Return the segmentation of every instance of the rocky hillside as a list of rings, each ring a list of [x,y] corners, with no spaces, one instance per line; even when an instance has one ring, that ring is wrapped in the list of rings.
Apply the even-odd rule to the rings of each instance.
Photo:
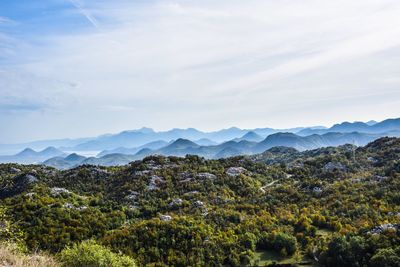
[[[67,246],[93,238],[102,246],[135,258],[139,266],[206,266],[262,266],[274,263],[331,266],[398,266],[400,247],[400,138],[382,138],[360,148],[349,145],[319,149],[301,152],[291,148],[274,147],[261,154],[214,160],[209,160],[196,156],[177,157],[151,156],[124,166],[98,167],[87,165],[64,171],[38,165],[0,164],[0,203],[13,225],[23,233],[23,241],[29,250],[39,249],[51,253],[57,253]],[[188,144],[182,141],[180,145]]]

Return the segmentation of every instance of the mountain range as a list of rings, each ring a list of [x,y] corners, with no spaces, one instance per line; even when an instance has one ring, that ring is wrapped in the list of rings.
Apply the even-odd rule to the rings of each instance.
[[[62,151],[53,147],[49,147],[37,152],[30,148],[27,148],[20,152],[14,155],[6,156],[0,156],[0,163],[10,163],[8,162],[17,163],[28,164],[39,163],[49,158],[66,156],[66,154]]]
[[[306,128],[296,133],[303,136],[314,134],[322,134],[330,132],[343,132],[341,133],[358,132],[375,134],[384,133],[397,132],[397,135],[400,130],[400,119],[398,118],[396,119],[388,119],[381,122],[370,121],[365,123],[363,122],[355,122],[351,123],[349,122],[345,122],[338,124],[336,124],[329,128],[325,129]]]
[[[176,156],[184,156],[188,154],[192,154],[211,159],[225,158],[240,155],[250,155],[260,153],[275,147],[289,147],[297,151],[301,151],[310,150],[322,147],[333,147],[347,144],[351,144],[359,146],[365,145],[370,142],[377,139],[382,136],[375,134],[366,134],[354,132],[352,133],[329,133],[322,135],[316,134],[304,137],[291,133],[278,133],[270,135],[260,142],[256,142],[244,140],[230,141],[222,143],[218,145],[206,146],[202,146],[194,142],[187,139],[179,139],[162,147],[157,149],[143,148],[134,154],[112,153],[101,152],[98,157],[82,157],[79,162],[69,160],[70,155],[64,158],[60,157],[54,157],[44,162],[45,165],[61,169],[71,168],[80,165],[88,164],[105,166],[124,165],[132,161],[142,159],[147,156],[153,155]],[[136,151],[137,149],[131,150]]]
[[[28,164],[35,163],[41,163],[61,169],[66,169],[80,165],[87,164],[109,166],[126,164],[134,160],[138,160],[150,155],[157,154],[171,156],[184,156],[188,154],[198,155],[210,159],[223,158],[246,154],[250,155],[264,152],[270,148],[283,146],[293,148],[299,151],[309,150],[324,147],[337,146],[345,144],[350,144],[361,146],[381,137],[386,136],[400,136],[400,119],[389,119],[381,122],[370,121],[366,122],[344,122],[328,128],[318,126],[306,128],[294,128],[286,130],[280,130],[269,128],[260,128],[248,130],[233,127],[213,132],[203,132],[193,128],[185,129],[173,129],[169,131],[157,132],[149,128],[143,128],[131,131],[125,131],[118,134],[109,134],[100,136],[96,138],[83,138],[78,142],[71,139],[55,140],[59,144],[75,144],[71,146],[50,146],[37,152],[31,148],[25,148],[19,153],[9,156],[0,156],[0,162],[11,162]],[[52,140],[33,142],[33,148],[39,144],[51,144]],[[95,151],[97,155],[89,157],[82,156],[88,151]]]
[[[172,129],[168,131],[154,131],[153,129],[144,127],[140,129],[125,131],[115,134],[106,134],[96,137],[91,137],[75,139],[67,139],[45,140],[13,144],[0,144],[0,155],[16,153],[21,150],[28,147],[35,150],[42,150],[50,146],[57,147],[64,151],[93,151],[112,150],[123,147],[126,148],[136,148],[152,142],[156,142],[160,141],[169,142],[181,138],[192,140],[201,145],[213,145],[228,141],[237,138],[241,138],[249,132],[253,132],[263,138],[271,134],[279,132],[291,132],[295,133],[306,128],[302,127],[287,129],[257,128],[258,129],[240,129],[236,127],[210,132],[204,132],[193,128],[181,129]],[[313,126],[309,129],[315,129]],[[320,127],[315,128],[320,129]]]

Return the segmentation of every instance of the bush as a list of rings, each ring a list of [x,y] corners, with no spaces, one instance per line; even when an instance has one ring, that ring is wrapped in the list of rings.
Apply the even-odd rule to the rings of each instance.
[[[371,259],[371,265],[374,266],[381,267],[385,267],[400,266],[400,247],[395,250],[391,248],[389,248],[379,249]]]
[[[112,251],[105,247],[96,243],[95,241],[89,240],[65,249],[60,253],[60,260],[64,266],[73,267],[79,267],[83,266],[88,267],[135,267],[136,265],[134,260],[130,257],[114,253]]]
[[[297,248],[297,244],[296,239],[294,236],[284,233],[278,233],[275,238],[273,246],[274,246],[277,251],[280,251],[281,254],[292,255],[296,252]]]
[[[289,256],[294,254],[297,250],[297,242],[295,237],[290,234],[285,233],[281,232],[276,233],[278,234],[273,234],[263,233],[259,240],[257,244],[257,248],[263,250],[268,249],[272,249],[279,253],[283,256]]]

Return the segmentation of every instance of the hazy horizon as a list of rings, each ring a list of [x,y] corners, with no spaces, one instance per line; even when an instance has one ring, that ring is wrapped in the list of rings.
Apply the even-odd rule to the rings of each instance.
[[[251,131],[255,129],[269,128],[277,130],[286,130],[300,128],[298,129],[304,128],[323,127],[327,129],[337,124],[340,124],[345,122],[354,123],[359,122],[366,123],[374,121],[378,123],[385,120],[392,119],[398,119],[396,118],[386,118],[383,120],[376,120],[370,119],[372,120],[358,121],[342,121],[327,125],[318,124],[314,125],[299,126],[287,127],[276,127],[264,126],[249,128],[240,127],[236,126],[232,126],[224,128],[218,128],[206,130],[200,128],[192,127],[174,127],[162,129],[159,129],[151,127],[144,126],[136,128],[127,129],[123,129],[119,131],[107,132],[101,132],[96,134],[90,135],[66,136],[61,136],[53,138],[42,138],[31,140],[24,140],[17,142],[4,143],[0,143],[0,145],[9,144],[19,144],[28,143],[47,140],[75,139],[94,138],[106,135],[113,135],[118,134],[125,131],[137,131],[146,128],[153,130],[155,132],[165,132],[170,131],[176,129],[180,129],[184,130],[189,129],[195,129],[202,132],[206,133],[215,132],[232,128],[238,128],[242,130],[246,130]]]
[[[344,121],[377,121],[400,116],[400,70],[400,2],[392,0],[373,1],[369,0],[344,1],[312,0],[289,1],[257,0],[249,1],[139,0],[135,1],[119,0],[114,1],[60,0],[27,1],[4,0],[0,8],[0,122],[3,126],[0,135],[0,143],[15,143],[47,139],[88,137],[140,128],[144,126],[159,130],[192,127],[206,132],[235,126],[246,129],[269,127],[279,129],[322,125],[328,127]]]

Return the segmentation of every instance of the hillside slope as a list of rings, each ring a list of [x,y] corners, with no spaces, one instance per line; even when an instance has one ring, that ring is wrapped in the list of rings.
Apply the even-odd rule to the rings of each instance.
[[[177,157],[152,156],[120,167],[99,167],[87,165],[64,171],[38,165],[0,164],[0,205],[5,208],[15,224],[24,233],[26,245],[33,250],[38,248],[55,254],[69,245],[89,239],[93,239],[117,252],[132,256],[142,265],[161,265],[182,266],[205,265],[254,266],[269,263],[317,264],[335,266],[362,266],[366,262],[373,262],[374,266],[380,266],[394,259],[400,247],[399,229],[400,199],[400,138],[381,138],[363,147],[349,145],[305,151],[297,151],[292,148],[276,147],[258,155],[209,160],[195,156]],[[260,257],[264,253],[270,255],[270,261]],[[382,253],[395,256],[391,258],[382,258]],[[347,248],[338,251],[338,245]]]

